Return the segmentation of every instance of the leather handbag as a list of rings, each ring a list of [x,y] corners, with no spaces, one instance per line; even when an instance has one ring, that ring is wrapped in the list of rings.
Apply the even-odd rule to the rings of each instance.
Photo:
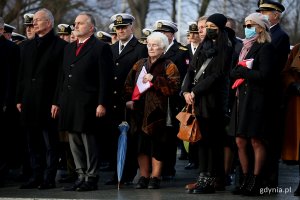
[[[191,143],[199,141],[202,137],[200,130],[199,125],[194,112],[194,105],[189,105],[187,104],[183,109],[182,111],[177,114],[176,118],[179,120],[180,124],[179,131],[177,135],[178,138],[184,141],[193,142]]]

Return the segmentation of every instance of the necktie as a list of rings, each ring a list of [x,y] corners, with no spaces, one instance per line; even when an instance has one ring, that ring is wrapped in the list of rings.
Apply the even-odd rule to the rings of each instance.
[[[78,43],[77,46],[77,48],[80,48],[81,47],[83,43]]]
[[[76,53],[76,57],[78,55],[82,47],[83,43],[78,43],[77,46]]]
[[[124,46],[125,45],[121,45],[121,52],[123,50]]]

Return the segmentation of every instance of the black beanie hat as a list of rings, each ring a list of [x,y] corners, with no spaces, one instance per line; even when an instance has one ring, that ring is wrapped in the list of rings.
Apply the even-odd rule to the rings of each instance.
[[[218,28],[223,30],[225,27],[227,20],[227,19],[224,15],[219,13],[217,13],[210,15],[207,19],[207,21],[214,23]]]

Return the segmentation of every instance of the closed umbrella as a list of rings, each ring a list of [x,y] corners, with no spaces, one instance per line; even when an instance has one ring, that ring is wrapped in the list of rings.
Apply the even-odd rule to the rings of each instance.
[[[118,190],[120,187],[120,183],[122,176],[125,163],[127,147],[127,132],[129,128],[129,124],[125,121],[124,121],[119,125],[119,129],[121,133],[118,140],[118,144],[117,159],[117,166],[118,184]]]

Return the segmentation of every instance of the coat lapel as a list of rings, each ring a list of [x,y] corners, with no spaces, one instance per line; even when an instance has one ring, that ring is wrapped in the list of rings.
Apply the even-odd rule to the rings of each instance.
[[[137,40],[135,37],[133,37],[124,48],[121,53],[117,58],[118,59],[122,57],[135,49],[135,47],[138,41]]]
[[[257,54],[257,53],[263,45],[256,42],[255,42],[250,50],[247,54],[245,58],[248,59],[254,57],[252,56]]]
[[[76,62],[80,59],[87,53],[89,52],[89,51],[92,47],[96,41],[96,38],[92,35],[85,45],[82,48],[77,56],[75,55],[75,57],[74,62]],[[75,49],[75,54],[76,54],[76,47]]]

